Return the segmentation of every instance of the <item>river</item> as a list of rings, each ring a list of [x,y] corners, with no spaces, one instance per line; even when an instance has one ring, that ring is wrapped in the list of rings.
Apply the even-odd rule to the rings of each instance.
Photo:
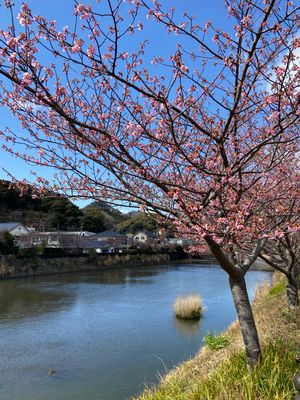
[[[194,356],[201,346],[203,337],[208,331],[217,332],[227,327],[236,318],[226,275],[221,269],[211,266],[187,265],[136,267],[81,274],[71,274],[0,281],[0,400],[124,400],[142,391],[145,386],[157,382],[159,376],[180,362]],[[203,299],[206,309],[203,319],[199,322],[186,322],[178,320],[173,316],[172,305],[176,295],[199,291]],[[271,278],[270,273],[251,271],[247,274],[248,291],[252,299],[258,284]],[[49,376],[49,370],[56,370],[55,374]]]

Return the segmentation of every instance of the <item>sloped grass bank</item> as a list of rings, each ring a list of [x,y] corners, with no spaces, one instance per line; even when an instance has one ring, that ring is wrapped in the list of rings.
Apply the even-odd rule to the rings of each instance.
[[[292,381],[296,372],[300,372],[300,366],[295,359],[300,352],[300,309],[292,310],[287,309],[284,286],[280,280],[275,286],[277,290],[271,290],[266,285],[258,291],[253,307],[263,350],[262,362],[252,371],[246,370],[245,355],[242,348],[242,341],[238,325],[235,321],[225,333],[232,339],[227,347],[217,350],[210,349],[205,345],[195,358],[180,365],[164,377],[158,387],[153,390],[149,389],[139,396],[136,400],[291,400],[296,393],[294,389]]]

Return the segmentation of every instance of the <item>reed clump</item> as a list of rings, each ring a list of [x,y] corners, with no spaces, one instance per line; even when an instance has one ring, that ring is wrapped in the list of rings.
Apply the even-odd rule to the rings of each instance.
[[[179,296],[175,301],[173,307],[176,317],[183,319],[194,320],[200,319],[203,312],[203,302],[201,296],[197,293],[192,293],[186,296]]]

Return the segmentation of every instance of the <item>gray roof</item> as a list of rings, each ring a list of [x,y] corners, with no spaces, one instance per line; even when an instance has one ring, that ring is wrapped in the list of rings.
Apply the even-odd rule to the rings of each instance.
[[[95,240],[80,240],[76,245],[75,247],[85,249],[94,249],[107,247],[107,242],[103,242]]]
[[[7,223],[0,223],[0,231],[10,231],[19,225],[23,225],[19,222],[9,222]]]
[[[98,238],[127,238],[127,236],[118,232],[111,230],[108,230],[101,232],[94,235],[90,236],[91,239]]]

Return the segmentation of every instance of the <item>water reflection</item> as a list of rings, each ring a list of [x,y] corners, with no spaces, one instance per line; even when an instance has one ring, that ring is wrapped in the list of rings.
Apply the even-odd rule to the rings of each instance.
[[[150,279],[142,279],[130,278],[130,277],[128,278],[126,283],[134,285],[146,285],[153,284],[154,282],[154,280]]]
[[[150,283],[152,282],[149,278],[154,277],[166,271],[169,268],[162,266],[159,266],[151,268],[139,267],[130,268],[108,269],[100,270],[96,272],[88,272],[83,275],[77,274],[66,274],[59,276],[51,276],[47,277],[47,281],[55,283],[54,282],[60,283],[63,285],[68,284],[77,284],[75,283],[84,284],[82,283],[97,285],[101,284],[106,285],[125,285],[129,283],[138,284]]]
[[[152,268],[146,268],[142,267],[138,268],[110,269],[97,272],[92,272],[84,275],[78,274],[53,275],[45,278],[46,283],[40,284],[40,278],[36,277],[26,281],[17,279],[11,280],[0,281],[0,319],[24,319],[38,316],[51,312],[55,312],[59,309],[66,309],[74,304],[78,295],[77,290],[79,285],[85,284],[92,285],[148,285],[153,284],[154,280],[150,278],[160,274],[168,268],[166,267],[157,266]]]
[[[56,400],[60,398],[64,400],[123,400],[140,391],[144,384],[154,383],[158,374],[164,371],[161,360],[168,368],[190,357],[198,351],[206,332],[223,330],[236,317],[225,273],[221,269],[202,266],[181,265],[168,267],[154,266],[104,270],[97,272],[38,277],[26,280],[0,281],[0,400],[7,400]],[[173,318],[172,304],[178,294],[199,291],[207,307],[205,317],[199,321],[186,321]],[[257,282],[266,279],[267,274],[249,271],[248,284],[251,299]],[[49,377],[47,372],[50,368],[58,371],[57,376]]]
[[[75,296],[71,291],[50,289],[44,286],[35,285],[28,283],[19,284],[21,282],[17,280],[1,281],[0,284],[0,319],[24,319],[41,315],[51,312],[56,312],[58,307],[68,308],[74,302]]]
[[[172,270],[172,267],[168,266],[158,266],[154,267],[150,267],[152,268],[147,267],[147,268],[142,267],[138,267],[129,269],[127,269],[128,276],[131,277],[137,278],[144,277],[152,277],[157,275],[163,272],[170,271]]]
[[[191,338],[194,337],[198,336],[201,322],[201,320],[185,320],[178,318],[175,315],[173,320],[175,327],[179,333],[183,336]]]

